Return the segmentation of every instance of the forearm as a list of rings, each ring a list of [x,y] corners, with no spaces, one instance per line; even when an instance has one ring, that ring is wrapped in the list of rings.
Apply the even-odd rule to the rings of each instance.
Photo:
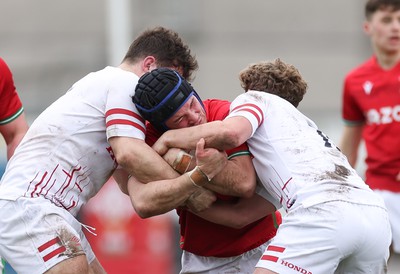
[[[127,188],[133,206],[138,215],[143,218],[146,218],[165,213],[185,204],[186,200],[199,189],[191,182],[187,173],[186,173],[181,176],[173,180],[164,180],[154,181],[144,184],[140,182],[132,176],[129,178]]]
[[[176,147],[184,149],[188,149],[192,150],[195,149],[197,143],[200,138],[204,138],[208,146],[213,145],[210,147],[215,147],[221,150],[224,150],[228,148],[224,142],[220,141],[220,139],[223,139],[224,134],[221,130],[222,126],[222,121],[215,121],[209,123],[193,127],[184,128],[170,131],[170,138],[168,139],[168,143],[170,147]]]
[[[188,150],[193,150],[200,138],[205,138],[206,147],[212,147],[221,150],[225,150],[236,147],[246,141],[245,137],[241,138],[237,136],[237,132],[235,128],[235,124],[232,122],[234,118],[232,118],[230,122],[224,121],[216,121],[196,126],[180,129],[170,130],[163,134],[153,146],[153,147],[160,155],[164,155],[168,149],[173,147]]]
[[[356,146],[350,142],[350,140],[345,137],[343,137],[340,143],[340,148],[343,154],[347,157],[348,161],[352,167],[355,167],[358,159],[358,145]]]
[[[351,166],[355,167],[357,162],[358,156],[358,151],[362,136],[362,126],[345,126],[343,132],[339,147],[344,155],[346,155],[347,158]]]
[[[14,152],[16,148],[20,142],[23,136],[24,135],[22,135],[17,138],[19,139],[12,140],[14,141],[8,144],[7,145],[7,159],[9,160],[14,153]]]
[[[28,125],[25,119],[25,116],[23,112],[20,116],[13,121],[7,124],[0,126],[0,132],[1,134],[4,138],[7,145],[7,159],[10,159],[12,155],[13,155],[16,148],[19,144],[26,133],[28,129]]]
[[[141,181],[144,182],[148,182],[156,180],[166,179],[170,179],[178,177],[180,175],[167,163],[153,150],[149,147],[146,147],[146,149],[141,151],[139,154],[134,156],[134,157],[139,159],[137,161],[133,160],[128,160],[129,164],[129,174],[133,175]]]
[[[131,198],[131,202],[137,213],[140,217],[145,218],[165,213],[180,206],[186,206],[188,201],[197,212],[209,207],[217,198],[211,193],[202,194],[202,190],[207,191],[194,185],[193,182],[189,184],[187,179],[181,178],[156,181],[150,182],[146,184],[140,182],[133,177],[129,177],[127,173],[123,169],[119,169],[114,172],[113,177],[119,186],[121,191],[126,194]],[[183,176],[189,176],[187,173]]]
[[[210,183],[206,185],[206,188],[218,193],[226,195],[249,198],[253,195],[255,190],[256,184],[256,175],[250,156],[239,156],[232,159],[228,161],[224,169],[218,174],[214,178]]]
[[[214,223],[239,229],[256,221],[266,216],[275,212],[275,207],[269,202],[258,195],[254,195],[253,197],[249,198],[242,198],[237,202],[233,204],[228,202],[219,202],[215,203],[209,208],[201,212],[193,213],[200,217]]]
[[[126,170],[128,174],[131,174],[136,177],[139,181],[144,183],[164,179],[170,179],[178,177],[180,175],[174,171],[167,162],[142,140],[125,137],[114,137],[109,140],[118,164]]]

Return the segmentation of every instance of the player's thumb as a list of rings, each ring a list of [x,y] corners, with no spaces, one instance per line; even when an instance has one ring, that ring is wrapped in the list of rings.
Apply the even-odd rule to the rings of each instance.
[[[196,147],[196,152],[199,153],[203,152],[204,150],[205,142],[204,138],[202,138],[197,142]]]

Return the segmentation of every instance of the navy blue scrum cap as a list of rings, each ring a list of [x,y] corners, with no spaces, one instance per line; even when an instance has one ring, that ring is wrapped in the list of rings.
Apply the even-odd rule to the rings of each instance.
[[[160,131],[163,132],[169,129],[164,123],[181,108],[193,94],[202,105],[201,99],[191,85],[176,71],[168,68],[158,68],[144,74],[139,80],[135,89],[135,93],[132,99],[133,102],[144,119],[148,120],[152,125]]]

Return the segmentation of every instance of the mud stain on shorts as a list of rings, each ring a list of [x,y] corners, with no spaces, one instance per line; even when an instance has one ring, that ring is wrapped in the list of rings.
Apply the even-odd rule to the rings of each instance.
[[[85,254],[81,245],[80,240],[78,237],[66,229],[64,228],[60,228],[58,232],[57,232],[61,242],[61,245],[65,247],[67,249],[63,252],[58,256],[66,256],[70,258]]]

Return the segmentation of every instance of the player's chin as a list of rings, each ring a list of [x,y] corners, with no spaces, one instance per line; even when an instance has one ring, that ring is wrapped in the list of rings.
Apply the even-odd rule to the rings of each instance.
[[[399,52],[400,48],[400,38],[391,38],[385,46],[384,48],[385,48],[388,53],[395,53]]]

